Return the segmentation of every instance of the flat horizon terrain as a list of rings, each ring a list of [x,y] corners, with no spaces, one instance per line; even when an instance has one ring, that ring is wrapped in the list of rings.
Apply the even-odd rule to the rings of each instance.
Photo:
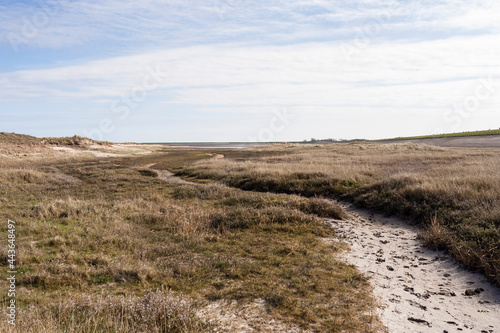
[[[500,134],[488,134],[487,131],[479,131],[480,134],[475,134],[475,132],[471,132],[467,135],[460,136],[461,133],[444,134],[443,137],[401,138],[397,138],[378,140],[366,140],[366,142],[370,142],[385,144],[386,143],[407,143],[407,142],[424,144],[445,147],[461,147],[484,148],[500,148]],[[174,147],[212,148],[247,148],[261,145],[274,144],[270,142],[197,142],[171,143],[165,142],[167,143],[151,143],[154,144],[159,144],[168,145]],[[341,144],[346,142],[333,142],[320,140],[317,142],[293,142],[291,143],[304,144]],[[497,133],[499,131],[493,131],[493,133]],[[362,140],[358,142],[365,142],[365,140]]]
[[[372,142],[381,143],[403,143],[408,142],[431,145],[443,147],[460,147],[483,148],[500,148],[500,135],[483,135],[481,136],[473,136],[432,138],[410,139],[393,139],[381,141],[377,140]]]
[[[500,315],[500,229],[499,148],[449,148],[410,142],[307,144],[278,143],[246,148],[173,146],[97,142],[84,138],[37,138],[0,132],[0,210],[3,221],[15,220],[16,258],[16,329],[2,321],[0,330],[7,332],[253,332],[412,332],[476,328],[485,331],[498,329],[495,319]],[[2,311],[7,313],[8,285],[1,284]],[[2,263],[7,266],[11,259],[5,245],[1,250]],[[9,228],[6,222],[0,229],[0,236],[8,240]],[[375,212],[404,218],[392,221]],[[460,268],[468,267],[474,274]]]

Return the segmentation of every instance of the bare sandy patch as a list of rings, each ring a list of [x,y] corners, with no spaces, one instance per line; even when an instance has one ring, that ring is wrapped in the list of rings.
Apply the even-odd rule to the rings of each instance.
[[[497,332],[500,328],[500,289],[486,281],[484,276],[462,269],[454,259],[444,253],[433,251],[423,247],[417,236],[423,230],[397,218],[389,218],[363,210],[353,208],[350,204],[341,204],[352,215],[348,221],[333,220],[329,222],[336,230],[340,239],[351,246],[351,251],[345,254],[344,259],[357,267],[365,274],[370,277],[370,281],[374,287],[374,293],[381,303],[379,310],[380,316],[390,332],[452,332],[460,331],[483,332]]]
[[[209,322],[216,324],[219,328],[217,332],[231,333],[236,332],[242,333],[251,332],[264,332],[287,333],[312,332],[308,330],[304,330],[299,327],[274,319],[271,315],[267,313],[265,300],[255,300],[254,302],[246,304],[239,304],[235,301],[232,302],[224,301],[211,302],[209,305],[198,311],[198,315]]]
[[[47,146],[53,151],[60,153],[64,153],[78,155],[91,155],[97,157],[122,157],[134,155],[148,155],[163,148],[161,145],[153,145],[131,144],[117,144],[107,145],[101,145],[95,144],[87,146],[76,147],[60,146]]]

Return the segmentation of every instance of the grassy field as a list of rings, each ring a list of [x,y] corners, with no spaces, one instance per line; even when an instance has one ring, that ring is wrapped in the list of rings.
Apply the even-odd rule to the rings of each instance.
[[[173,149],[167,152],[146,155],[97,158],[87,155],[52,155],[46,148],[11,145],[3,146],[0,164],[0,189],[3,194],[0,203],[0,238],[7,240],[7,219],[16,221],[17,268],[16,297],[18,311],[16,328],[12,329],[4,318],[0,323],[1,332],[224,332],[224,325],[215,318],[202,314],[209,304],[224,308],[225,302],[234,302],[243,309],[248,304],[262,304],[259,315],[276,324],[321,332],[375,332],[383,329],[375,313],[375,304],[368,281],[357,269],[336,259],[346,246],[331,239],[335,231],[322,223],[321,217],[343,218],[346,214],[331,201],[288,194],[248,192],[209,182],[194,184],[167,183],[159,178],[160,169],[185,169],[196,161],[216,162],[215,156],[204,151]],[[7,282],[0,286],[3,314],[7,311]],[[2,240],[0,259],[4,268],[8,262],[7,248]],[[0,278],[5,281],[7,274],[5,269],[0,273]],[[56,144],[72,144],[64,140]],[[256,159],[268,154],[263,151]]]
[[[377,141],[382,141],[401,140],[424,139],[439,138],[458,137],[479,136],[496,135],[500,135],[500,129],[493,129],[495,130],[490,130],[472,131],[464,132],[450,133],[430,135],[423,136],[403,137],[394,138],[390,139],[376,140]]]
[[[293,194],[309,197],[341,198],[352,201],[358,205],[406,218],[411,222],[425,225],[428,231],[422,238],[429,247],[447,250],[465,266],[483,272],[490,280],[500,284],[500,167],[500,150],[490,149],[441,148],[410,143],[394,144],[352,143],[354,144],[308,145],[283,144],[237,151],[224,151],[225,159],[199,161],[193,166],[176,171],[181,175],[192,179],[215,180],[246,190]]]

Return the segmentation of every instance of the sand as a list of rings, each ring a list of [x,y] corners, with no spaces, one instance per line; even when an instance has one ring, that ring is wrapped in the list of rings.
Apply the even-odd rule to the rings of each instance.
[[[423,230],[397,218],[390,218],[358,209],[347,203],[340,203],[349,213],[351,217],[348,221],[331,220],[327,221],[337,230],[339,239],[351,245],[351,251],[344,254],[343,259],[352,264],[369,277],[376,297],[380,302],[379,313],[389,332],[500,332],[500,289],[487,282],[484,276],[462,269],[453,258],[443,253],[430,250],[423,247],[416,235]]]
[[[63,153],[74,154],[91,154],[97,157],[124,157],[132,155],[145,155],[153,153],[153,151],[158,149],[159,146],[144,145],[136,144],[114,144],[110,146],[92,145],[85,147],[74,147],[48,146],[52,149]]]
[[[285,323],[272,317],[267,310],[265,300],[259,299],[247,304],[239,304],[235,301],[218,301],[212,302],[205,307],[198,311],[198,315],[211,323],[216,324],[218,328],[214,332],[221,333],[246,333],[257,332],[290,333],[312,333],[312,331],[303,329],[291,323]]]

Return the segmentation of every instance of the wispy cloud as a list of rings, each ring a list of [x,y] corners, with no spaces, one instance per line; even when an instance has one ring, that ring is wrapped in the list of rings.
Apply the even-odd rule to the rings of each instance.
[[[22,71],[0,74],[4,89],[0,93],[0,101],[21,100],[27,96],[59,100],[106,98],[123,94],[124,90],[138,84],[149,68],[160,64],[168,69],[168,77],[160,88],[176,91],[172,103],[241,105],[258,104],[272,96],[281,103],[302,104],[314,104],[315,99],[320,104],[346,104],[363,92],[365,102],[369,103],[370,90],[379,100],[381,91],[405,91],[422,95],[422,91],[414,88],[418,85],[434,86],[439,90],[451,89],[450,94],[462,83],[481,77],[500,73],[500,60],[497,55],[498,49],[492,47],[500,35],[490,35],[481,37],[462,37],[436,41],[409,43],[390,43],[378,44],[364,51],[347,63],[338,44],[330,45],[311,43],[288,46],[259,46],[223,45],[180,48],[88,62],[83,64],[49,69]],[[418,101],[410,100],[406,104]]]
[[[350,2],[340,1],[291,1],[191,0],[185,1],[167,0],[131,1],[105,0],[101,1],[91,0],[72,1],[66,0],[51,0],[41,7],[40,2],[0,5],[0,42],[8,43],[8,33],[22,34],[27,21],[33,21],[34,16],[48,9],[55,13],[34,38],[28,41],[30,46],[56,48],[102,41],[132,42],[136,45],[172,45],[228,41],[233,41],[243,37],[248,41],[275,42],[286,34],[290,43],[307,36],[312,39],[322,35],[334,38],[349,38],[358,29],[371,20],[386,16],[389,10],[391,14],[389,26],[396,26],[400,29],[420,29],[425,35],[425,29],[440,30],[459,34],[472,29],[487,29],[491,32],[498,32],[500,24],[495,14],[500,8],[500,3],[491,0],[478,3],[460,0],[450,1],[418,1],[414,0],[372,1],[359,0]],[[397,36],[397,31],[388,28],[383,35]]]
[[[500,10],[500,1],[486,0],[477,3],[461,0],[389,0],[357,0],[348,2],[337,0],[248,1],[238,0],[152,0],[148,1],[116,0],[49,0],[42,6],[40,1],[16,2],[0,5],[0,43],[9,59],[26,62],[25,70],[6,70],[0,74],[0,103],[51,105],[57,112],[68,105],[89,110],[94,118],[109,111],[109,105],[141,83],[149,69],[162,64],[168,73],[157,89],[149,93],[152,98],[149,111],[159,117],[180,108],[203,114],[259,114],[277,105],[287,105],[299,114],[339,115],[340,110],[369,118],[394,112],[412,118],[416,113],[439,116],[455,101],[463,99],[481,78],[500,75],[499,45],[500,25],[496,15]],[[476,115],[492,115],[498,93],[479,109]],[[11,45],[13,35],[22,37],[19,60]],[[42,52],[51,52],[47,59],[29,62]],[[345,45],[355,49],[346,58]],[[26,38],[31,23],[35,28]],[[80,61],[75,50],[82,50]]]

